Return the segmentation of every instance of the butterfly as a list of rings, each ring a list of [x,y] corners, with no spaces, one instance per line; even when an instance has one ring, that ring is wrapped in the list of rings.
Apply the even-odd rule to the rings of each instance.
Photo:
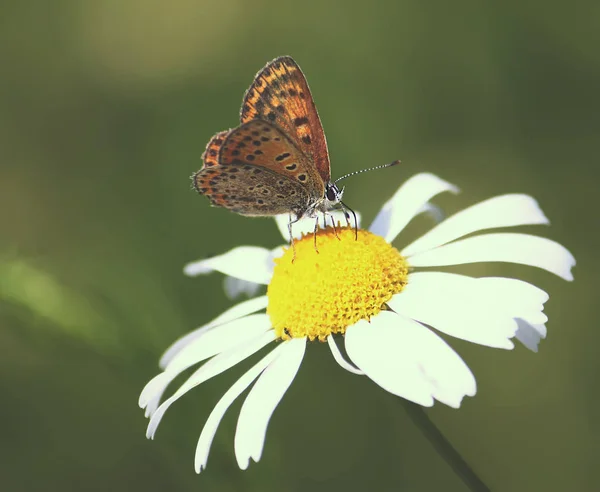
[[[244,96],[240,116],[240,126],[217,134],[210,140],[202,157],[204,166],[192,176],[194,189],[208,197],[212,205],[225,208],[244,216],[271,216],[290,213],[289,231],[291,239],[291,225],[304,217],[316,217],[340,206],[349,221],[348,210],[354,214],[342,201],[343,190],[330,180],[330,162],[325,135],[306,78],[297,63],[287,55],[273,60],[260,70]]]

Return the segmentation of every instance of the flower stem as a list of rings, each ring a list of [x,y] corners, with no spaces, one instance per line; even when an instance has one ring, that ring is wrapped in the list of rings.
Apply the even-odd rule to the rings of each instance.
[[[399,397],[405,410],[413,422],[424,435],[444,460],[460,478],[469,489],[474,492],[489,492],[490,490],[458,452],[435,425],[421,406]]]

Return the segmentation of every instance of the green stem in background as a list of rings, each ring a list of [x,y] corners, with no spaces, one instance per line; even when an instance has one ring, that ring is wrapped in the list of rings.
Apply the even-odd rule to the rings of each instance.
[[[429,418],[427,414],[421,406],[399,397],[399,399],[405,410],[413,422],[424,435],[444,460],[460,478],[469,489],[474,492],[489,492],[490,490],[469,465]]]

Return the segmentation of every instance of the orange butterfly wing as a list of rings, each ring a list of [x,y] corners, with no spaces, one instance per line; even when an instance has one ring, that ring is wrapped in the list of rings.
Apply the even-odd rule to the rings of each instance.
[[[260,120],[252,120],[229,132],[219,149],[218,160],[218,165],[236,165],[241,166],[248,164],[268,169],[283,177],[286,177],[304,187],[307,193],[313,200],[317,200],[324,195],[324,185],[319,175],[309,160],[285,135],[272,125]]]
[[[202,158],[204,162],[204,167],[209,167],[213,166],[218,165],[218,157],[220,148],[224,142],[226,137],[231,131],[223,131],[214,135],[209,142],[206,147],[206,151],[202,154]]]
[[[253,120],[234,129],[216,134],[208,144],[204,157],[205,166],[193,176],[193,184],[198,192],[208,197],[213,205],[226,208],[243,215],[258,216],[275,215],[292,212],[302,217],[310,205],[321,199],[324,193],[324,184],[318,173],[307,156],[302,153],[283,133],[269,123],[259,120]]]
[[[313,163],[322,181],[326,184],[330,179],[330,165],[327,145],[324,133],[312,96],[305,77],[300,68],[290,56],[283,56],[269,62],[256,76],[252,84],[244,96],[240,118],[242,124],[258,119],[270,123],[281,130]]]

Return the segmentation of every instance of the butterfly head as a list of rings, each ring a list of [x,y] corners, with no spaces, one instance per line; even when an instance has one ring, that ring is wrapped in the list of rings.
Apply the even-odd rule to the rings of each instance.
[[[325,187],[325,199],[326,207],[329,209],[341,202],[343,195],[344,187],[340,190],[337,185],[333,182],[328,182]]]
[[[326,183],[324,193],[321,198],[311,202],[309,202],[307,207],[295,211],[297,216],[311,217],[314,218],[320,213],[327,213],[341,203],[342,195],[343,197],[344,188],[341,189],[333,182]]]

